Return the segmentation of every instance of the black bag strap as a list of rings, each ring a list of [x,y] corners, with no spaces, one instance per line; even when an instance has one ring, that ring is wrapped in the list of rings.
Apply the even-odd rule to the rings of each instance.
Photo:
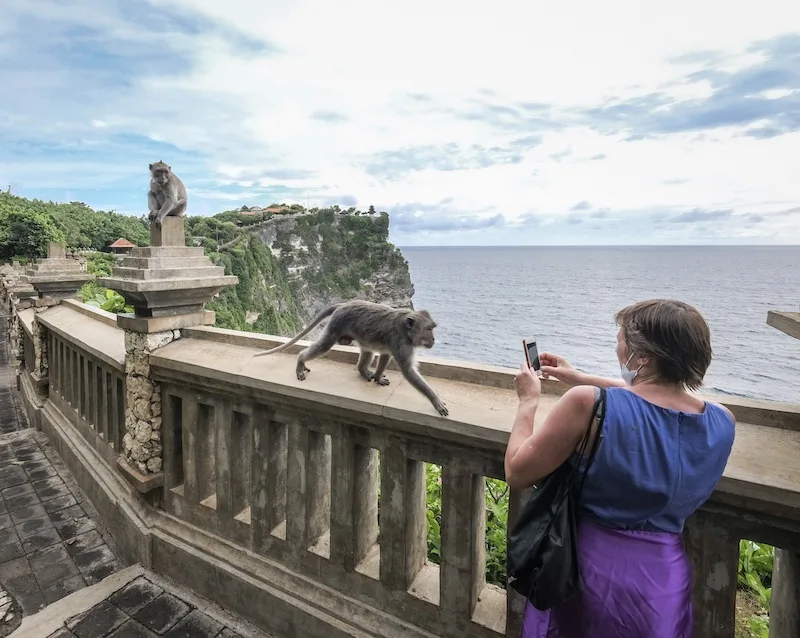
[[[581,457],[585,451],[591,431],[591,426],[597,416],[598,412],[602,408],[600,420],[590,455],[580,481],[580,488],[576,496],[579,503],[580,497],[589,467],[593,461],[601,438],[603,424],[605,417],[605,403],[606,393],[604,388],[600,388],[599,398],[595,400],[591,416],[581,442],[579,450]],[[567,499],[574,486],[575,476],[577,472],[578,463],[571,463],[569,472],[565,478],[566,488],[562,493],[560,498],[555,505],[555,509],[544,531],[544,535],[548,534],[550,529],[555,521],[556,515]],[[564,462],[569,464],[569,460]]]
[[[594,460],[598,446],[602,437],[602,429],[605,417],[605,406],[606,392],[605,388],[599,387],[599,397],[594,401],[592,412],[578,449],[579,457],[584,458],[585,454],[591,432],[591,427],[600,412],[600,419],[593,444],[584,470],[581,472],[580,485],[577,495],[579,499],[589,469]],[[565,480],[571,490],[573,488],[578,470],[579,462],[571,463],[571,468],[565,479]]]
[[[603,436],[603,429],[606,413],[606,389],[599,386],[599,396],[594,404],[592,414],[586,432],[582,441],[581,454],[582,456],[588,443],[588,439],[591,434],[591,426],[595,419],[599,418],[594,440],[587,462],[583,471],[577,495],[577,499],[579,502],[589,470],[595,459],[596,453]]]

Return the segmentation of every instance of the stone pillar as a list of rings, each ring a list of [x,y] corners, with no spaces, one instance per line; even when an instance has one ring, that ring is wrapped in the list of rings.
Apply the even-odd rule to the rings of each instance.
[[[64,243],[51,242],[48,247],[48,257],[28,267],[26,273],[29,282],[36,291],[40,299],[48,299],[57,300],[77,297],[80,288],[95,277],[81,268],[77,261],[67,257]],[[52,301],[47,305],[53,305]]]
[[[133,469],[141,476],[140,481],[147,482],[147,475],[160,475],[162,471],[162,422],[161,389],[159,384],[153,382],[150,370],[149,358],[151,353],[180,337],[180,330],[149,333],[136,332],[127,330],[125,334],[126,361],[125,362],[127,411],[125,417],[125,433],[122,443],[122,453],[125,469]]]
[[[775,547],[770,616],[770,636],[774,638],[797,638],[800,634],[800,553]],[[800,312],[788,312],[768,311],[767,324],[796,339],[800,339]]]
[[[51,241],[48,246],[48,256],[27,268],[26,273],[28,281],[39,297],[34,302],[33,339],[35,362],[34,370],[31,375],[37,390],[42,395],[47,396],[49,388],[49,368],[47,348],[49,337],[47,328],[37,320],[36,314],[48,308],[59,304],[61,299],[76,298],[81,287],[90,280],[94,279],[94,275],[87,274],[74,259],[67,258],[65,244]]]
[[[205,256],[202,248],[185,246],[184,221],[183,217],[167,217],[160,228],[151,225],[151,246],[133,248],[113,270],[112,276],[98,279],[99,284],[119,292],[134,309],[134,314],[118,314],[116,324],[125,331],[126,359],[126,386],[127,408],[123,449],[117,463],[124,476],[141,492],[147,492],[163,485],[161,389],[153,379],[149,361],[152,352],[181,337],[182,328],[214,324],[215,314],[203,308],[219,291],[238,282],[237,276],[224,276],[224,269],[215,265]]]

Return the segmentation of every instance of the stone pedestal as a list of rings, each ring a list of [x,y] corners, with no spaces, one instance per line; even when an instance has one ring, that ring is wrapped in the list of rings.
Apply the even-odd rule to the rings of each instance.
[[[184,223],[181,217],[169,217],[164,220],[161,230],[151,226],[151,240],[157,243],[145,248],[135,248],[113,269],[112,276],[99,279],[99,283],[120,293],[134,309],[133,315],[118,315],[118,324],[125,329],[137,332],[160,332],[198,325],[211,325],[214,321],[214,313],[204,310],[204,304],[212,299],[223,288],[239,283],[236,276],[225,276],[223,267],[215,266],[205,254],[202,247],[185,247]]]
[[[125,331],[127,408],[122,454],[118,460],[118,469],[141,493],[163,486],[161,388],[152,381],[149,362],[150,353],[181,337],[181,328],[202,325],[213,325],[215,317],[213,312],[205,310],[204,305],[224,288],[238,283],[238,277],[224,275],[224,268],[215,266],[200,247],[185,247],[184,219],[180,217],[167,217],[160,229],[151,224],[151,246],[134,248],[113,270],[111,276],[98,279],[98,283],[120,293],[134,309],[134,314],[118,314],[117,325]]]
[[[78,292],[85,283],[94,279],[94,275],[89,274],[81,268],[77,261],[66,257],[65,245],[61,243],[51,242],[48,247],[48,257],[28,267],[26,273],[29,282],[37,292],[40,298],[51,297],[56,299],[73,298],[77,297]]]

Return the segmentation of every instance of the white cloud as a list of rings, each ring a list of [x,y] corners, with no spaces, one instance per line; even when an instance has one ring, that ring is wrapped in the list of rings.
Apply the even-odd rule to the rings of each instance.
[[[65,60],[37,51],[38,74],[15,75],[16,99],[0,100],[0,140],[39,141],[37,125],[49,133],[46,145],[75,143],[86,153],[101,139],[104,155],[82,159],[89,166],[111,157],[110,177],[98,178],[97,183],[115,182],[121,190],[142,190],[142,154],[151,150],[186,175],[195,212],[215,212],[220,202],[235,204],[271,203],[269,189],[277,189],[281,200],[317,203],[353,194],[363,207],[373,203],[389,210],[416,201],[430,215],[503,215],[509,222],[531,213],[550,220],[581,214],[584,223],[561,227],[566,237],[641,240],[643,232],[672,241],[752,238],[761,241],[800,241],[800,216],[772,215],[800,204],[800,131],[759,138],[743,134],[760,123],[753,116],[726,126],[678,126],[676,131],[632,142],[620,122],[669,116],[674,112],[651,94],[686,103],[711,99],[719,89],[709,71],[734,73],[768,60],[764,52],[747,50],[753,42],[775,38],[800,21],[800,4],[789,0],[765,2],[757,11],[733,12],[729,2],[679,0],[660,7],[632,0],[545,6],[517,0],[491,4],[412,0],[399,5],[352,0],[330,3],[319,0],[153,0],[146,20],[159,20],[159,11],[169,11],[170,28],[161,33],[137,30],[133,14],[112,2],[79,0],[83,10],[66,10],[53,0],[8,10],[12,20],[30,19],[32,12],[44,23],[94,26],[127,45],[113,50],[126,74],[112,92],[104,90],[111,77],[91,68],[104,60]],[[0,161],[0,177],[31,189],[66,189],[76,160]],[[724,222],[656,228],[648,221],[655,210],[668,215],[696,209],[733,211]],[[631,116],[597,115],[611,130],[594,125],[586,111],[630,100],[649,100]],[[394,151],[394,162],[420,160],[419,169],[380,176],[375,155]],[[456,232],[397,237],[399,243],[448,243],[468,237]],[[758,91],[766,100],[800,100],[800,80],[795,86]],[[496,228],[477,237],[510,244],[520,239],[514,228]],[[154,63],[126,72],[124,62],[145,48]],[[548,108],[486,118],[486,105],[519,112],[538,104]],[[70,85],[97,93],[83,100],[68,93]],[[469,151],[470,165],[457,170],[461,147]],[[539,145],[513,146],[528,135],[540,137]],[[611,210],[604,221],[589,216],[599,207]],[[140,141],[136,156],[129,153],[128,135]],[[593,210],[569,211],[579,201],[591,202]],[[765,220],[744,224],[748,213],[763,213]],[[119,209],[139,200],[126,192]],[[66,47],[74,35],[57,30]],[[59,89],[63,101],[42,99]],[[504,150],[505,163],[491,162]]]

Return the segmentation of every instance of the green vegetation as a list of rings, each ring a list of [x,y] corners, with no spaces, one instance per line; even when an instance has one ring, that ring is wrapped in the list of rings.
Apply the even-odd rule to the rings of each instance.
[[[388,241],[389,217],[385,212],[372,217],[355,209],[343,211],[338,207],[305,210],[296,204],[281,212],[247,216],[239,210],[227,211],[211,217],[186,217],[187,245],[202,245],[212,261],[239,278],[239,285],[225,290],[207,307],[217,313],[216,325],[223,328],[283,335],[295,332],[304,324],[304,310],[310,300],[331,300],[352,297],[361,291],[363,283],[381,269],[388,269],[395,277],[397,286],[409,286],[407,265],[400,251]],[[257,236],[263,233],[264,241]]]
[[[84,284],[79,292],[82,301],[88,305],[93,306],[112,313],[133,313],[133,307],[126,304],[123,296],[116,292],[98,285],[94,280]],[[104,253],[94,253],[87,256],[87,272],[98,277],[110,276],[115,262],[114,254]]]
[[[113,241],[122,237],[137,245],[144,246],[149,242],[149,224],[144,216],[137,218],[112,212],[96,211],[79,202],[64,203],[46,202],[37,199],[29,200],[4,191],[0,196],[0,259],[6,260],[20,256],[30,259],[46,256],[48,242],[54,241],[65,242],[69,249],[80,249],[101,250]]]

